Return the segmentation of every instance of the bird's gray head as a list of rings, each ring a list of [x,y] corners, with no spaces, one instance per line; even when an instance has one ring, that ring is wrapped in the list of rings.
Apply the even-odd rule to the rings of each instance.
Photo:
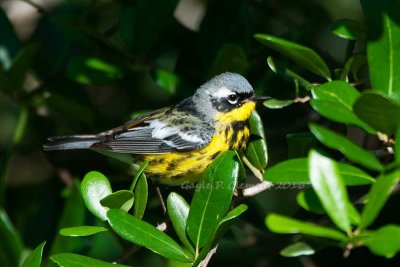
[[[214,118],[217,112],[227,112],[242,105],[247,102],[255,100],[254,90],[248,81],[242,76],[238,74],[227,72],[216,76],[198,88],[193,97],[193,99],[197,109],[208,115],[212,118]]]

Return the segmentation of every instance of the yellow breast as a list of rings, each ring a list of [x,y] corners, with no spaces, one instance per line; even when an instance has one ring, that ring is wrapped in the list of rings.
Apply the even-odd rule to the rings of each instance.
[[[206,146],[198,150],[189,152],[174,152],[166,154],[150,155],[144,156],[144,159],[149,161],[149,164],[145,171],[148,177],[164,184],[175,185],[179,185],[186,181],[193,182],[197,182],[204,171],[211,162],[221,153],[231,149],[241,151],[245,149],[250,133],[247,122],[248,119],[254,109],[255,103],[249,102],[239,108],[223,114],[218,114],[216,124],[215,133],[210,143]]]

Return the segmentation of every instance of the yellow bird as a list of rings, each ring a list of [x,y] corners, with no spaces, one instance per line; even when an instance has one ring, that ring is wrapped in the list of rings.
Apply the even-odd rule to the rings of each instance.
[[[137,162],[150,161],[144,173],[150,178],[160,183],[171,185],[179,185],[187,181],[196,182],[207,167],[219,154],[228,150],[236,150],[240,152],[244,150],[249,139],[250,135],[248,120],[255,108],[256,101],[270,98],[256,96],[252,87],[246,79],[239,74],[231,73],[223,73],[213,78],[198,88],[193,96],[185,99],[176,105],[164,108],[139,117],[119,127],[94,135],[78,135],[54,137],[48,138],[48,143],[43,146],[45,150],[85,149],[102,150],[135,155]]]

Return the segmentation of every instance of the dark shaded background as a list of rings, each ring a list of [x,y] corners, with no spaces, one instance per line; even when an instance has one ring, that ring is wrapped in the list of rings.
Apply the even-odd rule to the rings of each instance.
[[[21,142],[13,151],[8,171],[4,207],[20,233],[26,246],[35,247],[43,241],[48,240],[45,252],[72,249],[79,253],[110,261],[119,257],[123,248],[110,235],[73,241],[62,241],[56,236],[59,224],[83,216],[87,224],[95,223],[95,219],[83,211],[82,202],[75,203],[75,213],[65,214],[66,197],[74,193],[74,179],[80,179],[90,170],[102,171],[112,181],[114,189],[126,187],[132,177],[122,163],[91,151],[43,152],[42,145],[48,136],[99,132],[119,125],[139,113],[172,104],[192,94],[196,88],[211,77],[225,71],[239,72],[245,76],[259,93],[282,99],[294,98],[294,85],[291,80],[273,73],[266,64],[266,57],[272,54],[286,64],[290,64],[287,60],[265,48],[252,37],[256,33],[265,33],[280,36],[313,48],[320,53],[332,68],[343,66],[347,42],[329,33],[329,26],[335,20],[345,18],[363,21],[360,3],[355,0],[296,1],[238,0],[182,1],[191,3],[176,15],[178,1],[156,0],[122,1],[100,1],[64,0],[53,4],[43,1],[40,10],[23,1],[12,0],[0,2],[0,66],[3,70],[26,47],[33,47],[32,58],[28,63],[26,78],[22,90],[0,91],[0,164],[4,166],[21,108],[26,107],[29,113],[27,126]],[[280,250],[298,237],[271,234],[264,225],[265,214],[272,211],[313,220],[309,213],[299,210],[295,200],[297,190],[271,190],[246,201],[251,207],[242,219],[222,241],[210,265],[258,266],[392,266],[400,257],[389,260],[372,255],[364,248],[353,251],[347,259],[343,259],[341,249],[323,249],[314,256],[304,258],[285,258],[279,255]],[[286,134],[306,131],[309,120],[320,120],[307,104],[296,104],[284,109],[270,110],[260,106],[258,110],[264,122],[268,143],[270,165],[288,158]],[[142,248],[134,257],[135,266],[178,266]],[[160,221],[163,216],[153,191],[145,219],[151,222]],[[189,29],[181,23],[194,17],[203,10],[205,15]],[[309,80],[317,83],[323,80],[294,66],[290,66]],[[389,215],[398,210],[398,203],[389,202],[383,213]],[[13,21],[15,32],[9,32],[4,13]],[[377,224],[397,220],[393,218],[382,218]],[[92,59],[93,67],[82,64],[88,59]],[[54,247],[58,241],[62,246]]]

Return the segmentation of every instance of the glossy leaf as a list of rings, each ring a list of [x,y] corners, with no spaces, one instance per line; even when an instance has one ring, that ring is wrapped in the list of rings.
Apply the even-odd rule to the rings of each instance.
[[[176,193],[172,191],[169,195],[167,199],[167,209],[169,218],[176,233],[183,244],[193,255],[195,252],[190,242],[187,238],[186,234],[186,230],[187,220],[190,208],[189,204],[186,201],[183,197]]]
[[[143,161],[136,172],[131,184],[130,189],[130,191],[133,191],[139,178],[144,172],[145,168],[147,167],[149,162],[146,160],[144,161]]]
[[[382,92],[391,98],[400,99],[400,76],[397,74],[400,73],[400,24],[399,26],[400,16],[398,10],[400,10],[400,4],[398,1],[386,0],[379,1],[371,0],[361,0],[366,20],[367,30],[367,51],[369,71],[371,83],[373,88]]]
[[[348,207],[349,201],[346,189],[336,163],[332,160],[322,155],[315,151],[311,151],[309,155],[309,163],[310,181],[324,209],[335,224],[339,228],[347,233],[350,233],[351,229]]]
[[[227,214],[220,222],[218,226],[217,231],[215,235],[214,240],[218,240],[231,226],[234,222],[234,219],[238,218],[239,216],[245,212],[248,208],[248,206],[244,204],[241,204],[239,205],[227,213]]]
[[[263,102],[263,105],[268,108],[273,109],[280,109],[288,106],[294,103],[294,100],[281,100],[273,98],[272,98]]]
[[[102,206],[100,202],[102,199],[111,194],[112,194],[112,190],[109,182],[107,178],[102,174],[95,171],[87,173],[81,183],[81,190],[82,196],[86,206],[95,216],[104,221],[108,219],[106,213],[108,208]]]
[[[77,237],[84,236],[88,236],[93,235],[98,233],[107,231],[107,228],[102,227],[98,226],[76,226],[78,227],[74,227],[64,228],[59,231],[60,235],[64,236]]]
[[[132,208],[134,201],[134,195],[131,191],[127,190],[121,190],[110,194],[100,200],[101,205],[110,209],[115,209],[119,208],[127,212]]]
[[[288,182],[296,184],[302,184],[300,183],[308,184],[310,183],[308,171],[308,162],[306,158],[298,158],[281,162],[267,169],[264,174],[264,179],[270,182],[275,183],[283,183]],[[353,166],[346,164],[337,162],[337,165],[340,173],[343,178],[346,185],[362,185],[374,183],[374,179],[365,172]]]
[[[312,132],[321,143],[332,149],[338,150],[343,154],[349,159],[362,165],[370,169],[378,171],[382,171],[383,167],[377,158],[370,152],[365,150],[354,143],[344,136],[329,129],[315,124],[310,124],[309,127]]]
[[[0,257],[3,261],[3,264],[8,264],[8,266],[18,266],[20,258],[24,249],[22,241],[18,233],[3,208],[0,208],[0,241],[1,239],[0,246]]]
[[[58,265],[58,266],[63,267],[90,267],[94,266],[99,267],[128,267],[125,265],[110,263],[99,260],[85,256],[80,255],[71,253],[59,253],[61,254],[57,254],[50,256],[50,259]]]
[[[279,63],[273,58],[268,56],[267,61],[268,65],[272,71],[276,73],[285,77],[289,77],[295,81],[296,82],[297,82],[307,90],[311,90],[314,86],[314,85],[302,77],[298,74]]]
[[[326,83],[314,88],[312,91],[313,97],[314,98],[311,102],[312,107],[319,113],[323,116],[333,121],[339,122],[347,124],[352,124],[360,127],[370,132],[375,132],[366,123],[361,120],[354,114],[353,109],[353,105],[358,97],[361,95],[355,88],[351,86],[347,83],[343,81],[331,81],[333,82]]]
[[[21,266],[22,267],[40,267],[41,265],[43,249],[46,243],[47,242],[43,242],[30,253],[25,259]]]
[[[297,242],[288,246],[282,250],[280,252],[281,255],[287,257],[296,257],[301,256],[312,255],[316,252],[315,251],[312,247],[307,244],[303,242]]]
[[[258,113],[254,111],[251,116],[249,120],[250,129],[251,137],[250,141],[248,143],[245,153],[246,158],[250,161],[253,166],[259,169],[265,169],[268,161],[268,153],[266,141],[263,124],[261,119]]]
[[[246,73],[249,66],[247,59],[247,57],[242,48],[234,44],[228,44],[223,45],[221,49],[219,50],[213,65],[211,73],[213,77],[214,76],[228,71],[231,72],[242,74],[242,75]]]
[[[400,226],[396,225],[385,225],[377,230],[361,235],[361,239],[362,243],[368,247],[372,253],[389,258],[391,258],[397,254],[400,250]]]
[[[146,209],[148,198],[148,185],[147,181],[146,176],[142,173],[139,178],[134,190],[135,199],[134,206],[134,216],[135,216],[140,219],[143,218]]]
[[[326,64],[318,54],[313,50],[309,48],[287,40],[273,36],[268,35],[264,34],[256,34],[255,37],[258,41],[270,48],[280,53],[289,58],[305,69],[329,80],[331,76],[329,69]]]
[[[310,149],[316,146],[318,142],[316,138],[309,132],[300,132],[302,133],[297,133],[287,134],[286,138],[288,145],[288,157],[290,158],[294,158],[303,157],[307,156]]]
[[[220,222],[215,233],[213,238],[203,247],[199,255],[193,265],[195,266],[205,258],[212,247],[216,243],[217,243],[220,238],[229,230],[235,219],[241,215],[242,213],[246,211],[248,207],[244,204],[240,204],[240,205],[231,210]]]
[[[265,222],[267,226],[272,232],[284,234],[288,234],[299,233],[332,239],[346,242],[349,238],[341,232],[330,228],[310,223],[305,222],[280,215],[274,213],[267,216]]]
[[[226,214],[230,206],[235,186],[236,185],[239,173],[239,166],[237,157],[235,152],[231,151],[227,151],[216,158],[212,164],[208,167],[198,185],[201,188],[195,192],[191,203],[191,207],[187,222],[187,233],[195,245],[196,249],[200,248],[211,241],[220,221]]]
[[[102,85],[111,83],[122,78],[124,74],[121,67],[114,62],[101,58],[93,56],[79,56],[72,59],[68,66],[66,73],[67,77],[74,81],[82,84],[95,85]]]
[[[356,21],[348,19],[341,19],[336,21],[331,25],[330,30],[332,33],[342,38],[349,40],[365,40],[366,36],[366,30],[364,26],[360,23]]]
[[[390,135],[394,133],[400,126],[400,121],[392,118],[400,118],[400,105],[384,95],[372,92],[368,92],[361,95],[354,104],[353,108],[356,115],[366,123],[375,129],[383,133]]]
[[[389,174],[384,174],[380,176],[376,179],[376,183],[372,187],[368,194],[368,201],[363,210],[361,217],[361,221],[359,227],[362,228],[367,228],[375,219],[378,215],[384,205],[389,197],[390,194],[394,187],[400,179],[400,171],[396,171]]]
[[[130,215],[119,209],[114,209],[107,212],[108,219],[111,227],[116,233],[124,239],[136,244],[147,248],[158,254],[170,259],[182,262],[193,262],[193,255],[187,253],[171,238],[169,236],[148,223],[137,218],[137,217]]]
[[[318,214],[324,214],[326,213],[324,208],[321,203],[318,197],[313,189],[308,189],[301,191],[297,196],[297,203],[303,208],[308,211]],[[359,225],[360,221],[360,215],[353,205],[352,205],[349,201],[348,206],[349,217],[352,225]]]

